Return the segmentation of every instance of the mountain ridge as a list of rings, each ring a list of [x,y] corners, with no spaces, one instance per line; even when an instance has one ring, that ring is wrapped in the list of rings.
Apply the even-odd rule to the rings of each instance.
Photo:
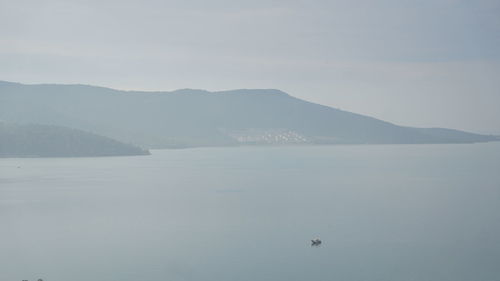
[[[110,88],[86,85],[67,85],[49,84],[29,85],[8,82],[0,83],[0,118],[10,122],[30,123],[35,120],[41,123],[71,127],[92,132],[126,142],[150,148],[162,148],[208,146],[283,144],[361,144],[434,143],[464,143],[496,141],[497,137],[441,128],[417,128],[401,126],[371,117],[299,99],[277,89],[242,89],[211,92],[204,90],[182,89],[174,91],[123,91]]]

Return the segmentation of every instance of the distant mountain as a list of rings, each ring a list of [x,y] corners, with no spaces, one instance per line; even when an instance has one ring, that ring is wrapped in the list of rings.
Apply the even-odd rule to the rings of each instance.
[[[154,92],[122,91],[99,87],[82,85],[27,85],[0,81],[0,120],[22,123],[41,123],[71,127],[93,132],[127,142],[151,148],[239,145],[243,144],[359,144],[464,143],[495,141],[497,137],[441,128],[415,128],[400,126],[369,117],[309,102],[292,97],[282,91],[269,89],[259,90],[239,90],[216,92],[185,89],[172,92]]]
[[[0,157],[71,157],[94,156],[111,156],[134,155],[142,155],[149,154],[148,151],[104,137],[78,130],[55,126],[41,125],[26,125],[8,124],[0,121]]]

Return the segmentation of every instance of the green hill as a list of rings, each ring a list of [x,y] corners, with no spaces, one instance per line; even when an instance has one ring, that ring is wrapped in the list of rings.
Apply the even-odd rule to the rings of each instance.
[[[41,125],[32,124],[28,125],[9,124],[0,122],[0,157],[78,157],[101,156],[143,155],[150,153],[149,152],[134,146],[122,143],[109,138],[78,130],[55,126]]]

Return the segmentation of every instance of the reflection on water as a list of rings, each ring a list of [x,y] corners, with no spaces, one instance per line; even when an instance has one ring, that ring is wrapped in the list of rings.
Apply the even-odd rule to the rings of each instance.
[[[206,148],[200,149],[153,151],[153,155],[144,157],[52,159],[0,159],[0,280],[35,280],[41,276],[46,281],[215,280],[219,281],[250,280],[436,280],[443,281],[496,280],[500,274],[500,172],[500,144],[492,143],[472,145],[432,145],[289,147]],[[321,247],[308,242],[315,237],[321,237]]]

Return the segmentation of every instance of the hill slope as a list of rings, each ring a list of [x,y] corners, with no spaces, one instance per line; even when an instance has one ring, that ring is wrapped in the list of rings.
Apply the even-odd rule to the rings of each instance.
[[[82,85],[26,85],[0,81],[0,120],[15,122],[33,122],[73,127],[112,137],[119,140],[154,148],[250,144],[283,144],[298,143],[321,144],[356,143],[391,144],[396,143],[460,143],[494,141],[495,137],[439,128],[425,129],[399,126],[376,119],[297,99],[277,90],[240,90],[217,92],[210,92],[199,90],[182,90],[171,92],[152,92],[120,91],[107,88]]]
[[[139,155],[149,154],[149,152],[134,146],[125,144],[108,138],[78,130],[55,126],[39,125],[32,124],[28,125],[7,124],[0,121],[0,157],[73,157]]]

